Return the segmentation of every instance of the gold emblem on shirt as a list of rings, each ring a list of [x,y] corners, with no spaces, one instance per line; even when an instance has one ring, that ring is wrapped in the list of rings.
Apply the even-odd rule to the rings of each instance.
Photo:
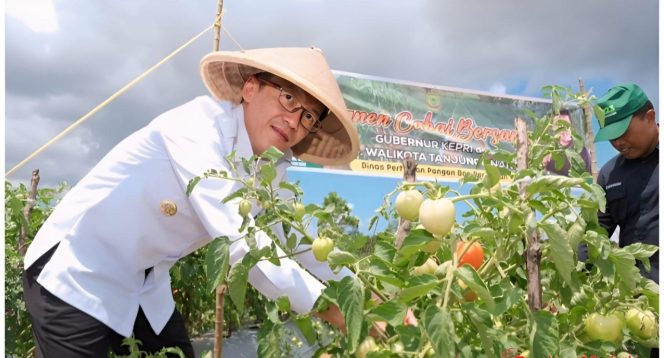
[[[164,215],[169,216],[174,216],[177,212],[177,206],[173,201],[169,200],[162,200],[160,204],[160,210]]]

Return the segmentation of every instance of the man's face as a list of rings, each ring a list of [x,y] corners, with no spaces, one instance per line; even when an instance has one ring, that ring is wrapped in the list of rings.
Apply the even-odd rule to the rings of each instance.
[[[291,113],[285,109],[280,102],[280,96],[285,92],[293,96],[295,101],[310,112],[320,114],[323,110],[324,106],[319,102],[302,90],[290,83],[277,77],[270,77],[269,84],[252,75],[245,83],[243,89],[243,100],[245,119],[245,123],[252,146],[254,154],[261,154],[272,145],[281,151],[285,151],[298,143],[308,135],[309,131],[299,124],[302,113],[302,108]],[[281,87],[281,91],[273,85]]]
[[[629,126],[624,134],[618,138],[610,141],[613,147],[617,150],[627,159],[635,159],[644,157],[651,153],[658,144],[658,128],[655,119],[655,110],[651,110],[640,116],[633,116]]]

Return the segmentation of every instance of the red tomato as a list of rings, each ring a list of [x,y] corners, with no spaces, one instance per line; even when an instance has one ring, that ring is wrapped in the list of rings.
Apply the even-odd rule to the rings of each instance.
[[[481,245],[477,242],[473,242],[467,250],[466,249],[469,243],[467,242],[461,241],[457,243],[456,256],[459,257],[458,262],[458,266],[461,266],[465,264],[468,264],[475,268],[478,271],[484,261],[483,249]]]

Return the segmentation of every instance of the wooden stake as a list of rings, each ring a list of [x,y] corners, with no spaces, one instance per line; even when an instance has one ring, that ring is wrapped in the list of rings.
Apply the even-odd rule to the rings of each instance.
[[[37,191],[37,187],[40,180],[39,169],[35,169],[32,173],[31,182],[31,189],[23,209],[22,211],[25,221],[25,225],[21,225],[19,230],[18,251],[21,257],[25,256],[27,248],[26,241],[27,241],[27,237],[30,232],[30,219],[31,213],[35,205],[36,201]]]
[[[225,284],[221,284],[216,289],[215,324],[214,347],[213,358],[222,358],[222,341],[224,325],[224,299],[227,286]],[[223,0],[218,0],[218,5],[215,24],[214,25],[214,36],[213,51],[219,51],[221,23],[221,17],[223,6]]]
[[[587,101],[582,108],[584,115],[585,142],[585,146],[590,153],[591,163],[591,172],[593,180],[596,184],[599,169],[598,171],[598,165],[596,157],[596,151],[594,143],[594,132],[592,122],[593,111],[589,103]],[[580,93],[586,96],[587,94],[583,80],[579,77],[579,83]]]
[[[539,237],[536,231],[526,236],[526,255],[527,283],[528,301],[531,311],[536,311],[541,309],[542,305],[542,294],[540,276],[540,265],[541,257]],[[526,122],[521,117],[515,117],[515,126],[517,133],[517,164],[518,170],[525,170],[528,166],[528,135]],[[521,183],[519,190],[522,197],[526,196],[527,183]]]
[[[411,157],[403,159],[404,173],[403,177],[405,182],[416,182],[416,172],[417,164]],[[411,221],[401,218],[399,226],[396,235],[395,245],[398,250],[400,248],[406,236],[410,233],[411,229]]]
[[[220,36],[221,24],[221,17],[223,5],[223,0],[218,0],[218,5],[217,14],[215,18],[216,19],[217,19],[214,25],[214,36],[213,51],[219,51]]]

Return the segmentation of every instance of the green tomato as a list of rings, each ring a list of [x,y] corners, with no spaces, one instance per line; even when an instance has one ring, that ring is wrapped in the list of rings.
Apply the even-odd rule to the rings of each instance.
[[[438,265],[435,260],[431,259],[433,258],[428,258],[426,262],[423,264],[419,266],[414,267],[413,272],[414,276],[418,276],[426,274],[430,275],[434,275],[438,267]]]
[[[412,221],[418,218],[420,206],[424,199],[422,195],[417,189],[413,189],[403,191],[397,196],[395,205],[398,215],[404,219]]]
[[[455,216],[456,214],[454,204],[448,199],[442,198],[440,199],[425,199],[422,203],[419,209],[419,216],[420,222],[428,232],[441,237],[447,235],[451,230],[455,222]]]
[[[298,202],[295,202],[293,205],[293,215],[296,220],[301,220],[305,213],[305,207],[302,203]]]
[[[378,347],[373,337],[368,336],[358,347],[355,352],[355,356],[358,358],[365,358],[370,352],[374,352],[378,350]]]
[[[252,208],[252,204],[249,200],[245,199],[242,199],[239,204],[239,213],[242,217],[246,217],[250,212]]]
[[[330,238],[324,237],[319,237],[312,242],[312,248],[313,254],[317,260],[323,262],[327,260],[329,254],[334,247],[334,242]]]
[[[605,316],[595,313],[594,313],[585,319],[585,331],[590,339],[594,340],[612,342],[618,344],[622,341],[622,330],[624,326],[624,322],[618,317],[614,315],[609,315]]]
[[[658,331],[657,321],[654,313],[647,311],[642,311],[635,308],[630,308],[625,316],[627,326],[632,334],[641,339],[647,340],[656,336]]]

